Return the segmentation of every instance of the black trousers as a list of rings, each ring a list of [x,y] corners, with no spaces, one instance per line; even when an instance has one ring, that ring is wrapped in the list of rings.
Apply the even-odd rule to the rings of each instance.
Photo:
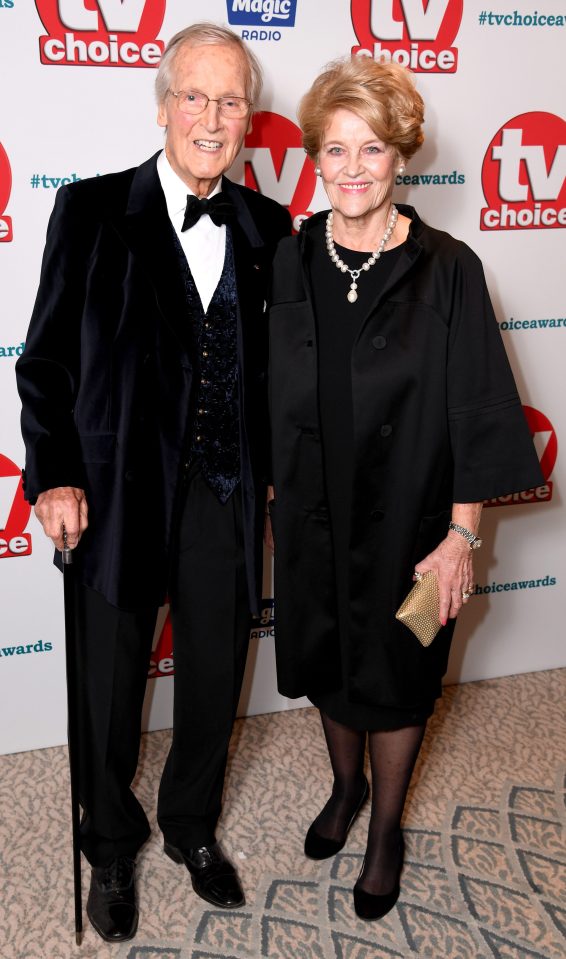
[[[159,788],[158,821],[166,841],[183,849],[212,843],[220,811],[228,747],[241,688],[249,640],[250,617],[243,544],[240,488],[222,505],[208,487],[197,468],[193,467],[188,478],[184,506],[178,532],[170,589],[175,668],[173,738]],[[80,637],[79,686],[80,711],[80,793],[84,814],[81,828],[83,852],[92,865],[103,866],[120,854],[134,858],[150,832],[147,816],[131,788],[138,760],[142,708],[157,610],[152,608],[136,613],[115,609],[99,593],[79,586],[78,623]]]

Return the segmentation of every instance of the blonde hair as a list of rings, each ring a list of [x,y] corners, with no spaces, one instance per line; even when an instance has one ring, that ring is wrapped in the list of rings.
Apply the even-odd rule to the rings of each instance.
[[[229,29],[212,22],[203,21],[191,25],[174,35],[168,43],[161,58],[155,82],[156,97],[158,104],[164,103],[170,88],[174,62],[177,54],[184,45],[192,46],[229,44],[238,47],[246,62],[247,69],[246,86],[246,95],[253,105],[257,105],[263,85],[263,78],[262,69],[258,60],[255,55],[242,40],[240,36]]]
[[[349,110],[363,119],[379,139],[395,148],[400,157],[410,159],[423,143],[424,102],[415,87],[412,72],[394,62],[386,63],[376,62],[368,57],[354,56],[350,59],[332,62],[317,78],[299,104],[298,117],[303,136],[303,145],[310,158],[317,161],[325,131],[334,112],[339,109]]]

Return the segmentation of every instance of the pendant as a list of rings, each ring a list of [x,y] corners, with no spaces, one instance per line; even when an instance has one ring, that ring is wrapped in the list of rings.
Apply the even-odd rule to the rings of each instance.
[[[347,295],[347,298],[350,303],[353,303],[357,301],[358,295],[355,289],[350,289],[350,290]]]

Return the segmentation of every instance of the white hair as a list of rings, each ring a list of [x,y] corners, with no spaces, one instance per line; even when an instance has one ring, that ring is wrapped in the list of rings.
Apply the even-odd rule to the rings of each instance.
[[[155,82],[155,87],[158,104],[163,104],[170,88],[174,61],[181,48],[186,45],[191,46],[230,44],[239,48],[246,62],[247,71],[246,84],[246,95],[253,105],[257,105],[260,96],[263,83],[262,70],[258,59],[238,35],[228,28],[211,22],[203,21],[194,24],[175,34],[168,43],[161,58]]]

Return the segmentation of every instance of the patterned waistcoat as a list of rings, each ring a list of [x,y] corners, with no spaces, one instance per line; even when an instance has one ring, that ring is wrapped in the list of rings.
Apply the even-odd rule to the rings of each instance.
[[[199,458],[201,465],[201,471],[207,483],[222,503],[227,501],[240,479],[240,455],[237,332],[237,293],[231,232],[227,226],[225,257],[222,273],[211,301],[205,314],[189,265],[175,234],[193,327],[193,335],[199,359],[199,380],[195,406],[195,416],[191,441],[191,458]]]

